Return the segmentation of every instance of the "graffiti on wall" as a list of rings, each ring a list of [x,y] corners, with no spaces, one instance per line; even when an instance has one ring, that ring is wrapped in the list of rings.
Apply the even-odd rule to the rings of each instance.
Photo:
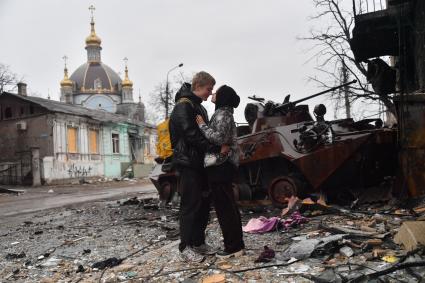
[[[87,167],[83,166],[78,166],[72,163],[68,170],[69,177],[72,178],[76,178],[89,176],[93,168],[90,166]]]

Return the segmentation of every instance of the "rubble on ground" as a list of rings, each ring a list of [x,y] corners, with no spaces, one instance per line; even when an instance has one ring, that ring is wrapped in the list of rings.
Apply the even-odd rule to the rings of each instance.
[[[107,201],[88,203],[76,206],[37,212],[31,221],[5,224],[1,229],[0,256],[0,281],[45,282],[245,282],[368,282],[378,277],[389,282],[414,282],[425,276],[425,255],[419,233],[415,245],[404,231],[416,231],[416,226],[422,227],[425,211],[422,204],[404,208],[401,204],[377,203],[364,206],[359,205],[354,209],[329,205],[313,206],[302,209],[296,219],[302,216],[307,220],[289,226],[279,225],[264,233],[243,233],[247,251],[242,257],[219,260],[211,255],[201,264],[190,264],[180,261],[179,254],[178,209],[171,207],[162,208],[157,199],[143,199],[132,198],[118,201]],[[269,206],[250,208],[245,206],[242,210],[242,220],[244,227],[251,219],[279,217],[281,211]],[[207,231],[207,242],[217,248],[222,246],[221,232],[213,211]],[[291,217],[287,215],[279,220],[282,225]]]

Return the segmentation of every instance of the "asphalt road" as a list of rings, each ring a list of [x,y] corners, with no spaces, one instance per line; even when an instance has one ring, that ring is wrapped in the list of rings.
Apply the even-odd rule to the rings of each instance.
[[[0,224],[11,222],[15,220],[22,220],[22,218],[28,218],[32,213],[44,210],[49,209],[102,200],[110,200],[134,197],[135,196],[146,197],[157,197],[156,188],[149,182],[123,184],[119,183],[106,186],[99,186],[95,185],[91,186],[57,187],[47,187],[31,188],[25,189],[24,193],[18,195],[0,194]],[[49,189],[54,191],[49,193]]]

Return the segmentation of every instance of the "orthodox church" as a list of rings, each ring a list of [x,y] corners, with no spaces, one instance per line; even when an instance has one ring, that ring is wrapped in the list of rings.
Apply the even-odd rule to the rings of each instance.
[[[61,94],[60,101],[65,103],[79,105],[87,108],[100,110],[125,115],[134,120],[144,121],[144,107],[139,94],[139,102],[134,104],[133,97],[133,83],[129,78],[128,71],[127,60],[125,57],[125,73],[123,81],[120,77],[114,70],[102,62],[101,53],[101,40],[97,35],[95,29],[95,24],[93,15],[94,7],[90,7],[92,14],[90,25],[91,25],[90,35],[85,40],[87,55],[87,62],[78,67],[68,78],[68,70],[66,64],[67,57],[64,55],[65,64],[64,73],[64,77],[60,83],[61,89]]]

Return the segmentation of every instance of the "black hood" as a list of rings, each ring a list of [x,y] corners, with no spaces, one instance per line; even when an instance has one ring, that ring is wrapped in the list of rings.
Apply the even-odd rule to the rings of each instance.
[[[225,107],[237,108],[240,102],[240,98],[234,90],[234,89],[226,85],[223,85],[218,89],[216,93],[216,97],[215,108],[216,110],[220,108]]]
[[[196,96],[191,90],[191,84],[186,82],[185,82],[177,92],[175,96],[175,102],[176,102],[181,98],[186,97],[184,98],[188,98],[197,103],[202,103],[202,99]]]

